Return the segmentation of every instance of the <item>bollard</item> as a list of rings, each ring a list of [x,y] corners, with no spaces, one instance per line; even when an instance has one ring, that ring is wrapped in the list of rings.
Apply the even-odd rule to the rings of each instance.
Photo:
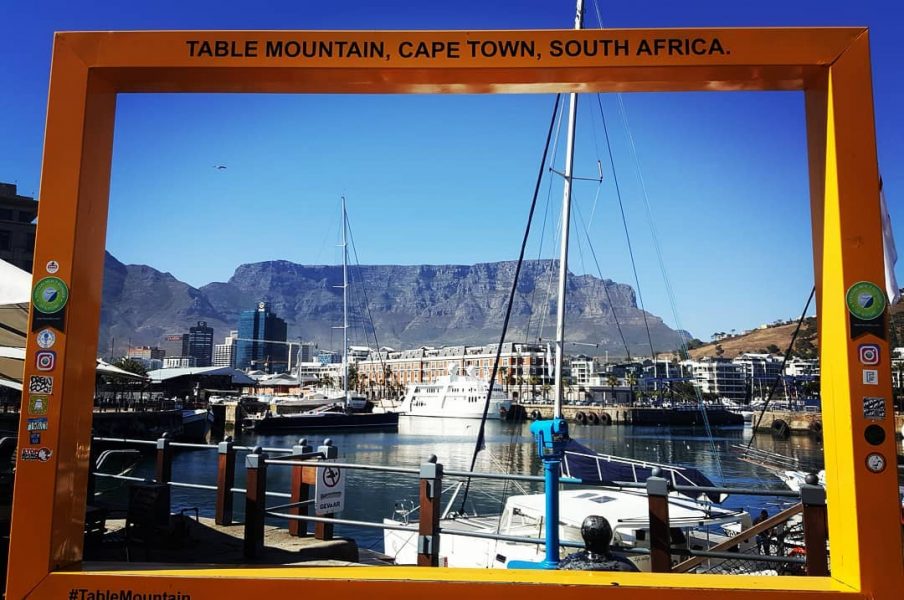
[[[157,445],[155,479],[156,483],[169,483],[172,478],[172,447],[171,447],[168,433],[163,433],[157,441]]]
[[[671,560],[668,494],[668,481],[660,476],[661,470],[655,467],[652,476],[646,480],[646,490],[648,496],[651,568],[652,572],[671,572]]]
[[[290,502],[295,503],[305,502],[309,499],[310,493],[309,491],[310,485],[304,481],[304,470],[309,467],[298,465],[291,466],[291,486],[290,491],[291,497]],[[288,529],[290,535],[301,537],[307,536],[307,522],[299,520],[289,520]],[[300,439],[297,444],[292,447],[292,458],[303,456],[312,452],[312,447],[308,445],[306,439]],[[306,504],[301,504],[290,509],[289,513],[295,515],[308,515],[308,508]]]
[[[438,464],[436,455],[431,455],[427,462],[420,465],[419,494],[420,510],[418,530],[418,566],[438,566],[439,550],[439,526],[443,468],[443,464]]]
[[[234,449],[234,444],[231,436],[227,436],[224,440],[218,444],[217,498],[216,503],[215,522],[219,525],[231,525],[233,521],[233,494],[231,490],[234,486],[236,453]]]
[[[169,439],[168,433],[163,433],[157,441],[155,480],[158,483],[169,484],[172,478],[172,458],[173,454]],[[168,516],[171,507],[170,502],[170,494],[166,493],[166,504],[165,509]],[[163,507],[159,510],[163,511]]]
[[[829,576],[827,548],[827,520],[826,497],[825,489],[817,484],[818,478],[812,473],[806,476],[806,483],[800,486],[801,502],[803,506],[803,515],[804,537],[806,552],[806,571],[808,576]]]
[[[320,540],[332,540],[334,533],[334,523],[329,523],[317,522],[315,525],[315,539]],[[332,445],[332,440],[327,437],[322,445],[317,448],[317,452],[321,452],[325,460],[335,460],[338,456],[338,449]],[[332,518],[335,513],[329,513],[321,516]],[[315,475],[319,477],[319,469],[315,469]]]
[[[244,539],[244,557],[250,559],[258,558],[262,553],[264,545],[264,532],[266,501],[266,480],[267,472],[266,461],[268,457],[258,445],[245,459],[245,466],[247,471],[246,486],[245,520]]]

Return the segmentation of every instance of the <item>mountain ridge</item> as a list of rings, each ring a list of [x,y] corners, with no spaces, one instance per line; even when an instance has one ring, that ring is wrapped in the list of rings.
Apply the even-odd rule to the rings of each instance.
[[[227,281],[209,283],[196,288],[148,265],[125,265],[108,253],[106,257],[99,347],[108,348],[113,339],[129,339],[130,345],[159,345],[166,334],[181,333],[201,319],[214,329],[215,343],[221,343],[230,329],[236,329],[240,311],[251,309],[261,300],[270,302],[272,311],[288,322],[289,340],[302,338],[328,348],[339,347],[339,335],[334,328],[342,322],[342,265],[304,265],[284,260],[240,264]],[[459,265],[365,265],[350,267],[350,312],[355,315],[350,325],[350,343],[374,346],[373,335],[365,335],[361,314],[371,311],[379,345],[398,347],[492,343],[499,339],[516,260]],[[632,354],[650,354],[643,313],[637,306],[635,291],[628,285],[586,274],[569,276],[566,300],[567,330],[569,341],[599,344],[599,352],[625,353],[615,322],[617,316]],[[547,299],[546,281],[555,282],[555,260],[524,261],[515,296],[508,339],[512,341],[551,339],[555,334],[555,298]],[[677,348],[681,336],[654,314],[645,313],[657,353]],[[533,312],[531,306],[544,307]]]

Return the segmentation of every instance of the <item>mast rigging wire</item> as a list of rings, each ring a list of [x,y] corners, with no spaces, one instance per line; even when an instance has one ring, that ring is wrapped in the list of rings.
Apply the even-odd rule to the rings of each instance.
[[[514,296],[517,289],[518,279],[524,259],[525,252],[539,192],[544,172],[544,168],[548,153],[559,105],[562,95],[557,93],[544,148],[543,155],[541,160],[527,222],[513,279],[500,338],[487,388],[487,395],[485,401],[477,439],[469,470],[473,472],[478,455],[485,445],[485,434],[486,420],[498,370],[513,305]],[[470,487],[471,478],[468,477],[460,507],[463,511]]]
[[[812,301],[815,295],[816,287],[814,285],[799,319],[796,327],[784,356],[780,369],[780,373],[784,373],[785,368],[793,349],[794,345]],[[779,382],[782,378],[780,374],[774,380],[766,400],[758,418],[753,428],[752,436],[747,445],[748,451],[756,437],[758,429]]]
[[[610,164],[612,171],[612,176],[615,187],[617,200],[625,234],[630,259],[641,310],[642,317],[650,348],[652,358],[654,362],[654,372],[655,370],[655,352],[653,344],[641,288],[632,244],[623,203],[622,195],[611,146],[610,138],[601,100],[601,94],[597,94],[597,102],[602,122],[607,151]],[[628,357],[630,360],[630,352]]]
[[[584,222],[579,208],[576,204],[576,214],[580,221],[584,231],[590,251],[600,279],[602,283],[613,317],[615,321],[620,338],[625,348],[627,359],[631,361],[631,354],[612,301],[610,295],[608,286],[602,275],[600,266],[592,243],[590,237],[588,228]]]

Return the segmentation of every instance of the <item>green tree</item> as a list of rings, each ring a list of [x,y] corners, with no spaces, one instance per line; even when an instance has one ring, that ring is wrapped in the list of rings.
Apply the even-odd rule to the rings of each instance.
[[[123,357],[113,362],[111,365],[126,371],[143,376],[147,374],[147,370],[142,363],[132,358]]]

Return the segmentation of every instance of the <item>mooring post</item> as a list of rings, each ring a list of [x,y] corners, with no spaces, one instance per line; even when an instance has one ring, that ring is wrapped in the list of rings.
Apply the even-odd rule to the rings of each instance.
[[[171,447],[168,433],[163,433],[157,441],[156,448],[156,458],[155,481],[158,483],[169,483],[172,477],[172,447]]]
[[[651,568],[652,572],[669,572],[671,568],[671,558],[668,495],[668,481],[660,476],[661,472],[660,468],[654,468],[651,476],[646,481],[646,489],[648,498]]]
[[[299,503],[309,501],[309,485],[304,480],[304,471],[307,467],[300,465],[292,465],[291,470],[291,486],[290,490],[291,498],[290,503]],[[312,453],[312,447],[308,445],[306,439],[301,438],[292,448],[292,455],[295,460],[304,460],[304,456]],[[301,537],[307,536],[307,522],[299,520],[289,520],[288,529],[290,535]],[[289,513],[295,515],[308,515],[308,509],[307,504],[298,504],[297,506],[289,509]]]
[[[828,538],[827,525],[826,493],[824,488],[818,484],[818,477],[812,473],[806,476],[805,483],[801,485],[800,490],[803,513],[804,538],[806,550],[806,570],[808,576],[829,576],[827,545]]]
[[[263,551],[264,543],[264,530],[266,503],[266,481],[267,471],[266,462],[268,455],[262,452],[262,448],[257,446],[245,458],[245,464],[247,472],[246,481],[245,521],[244,538],[244,557],[251,559],[258,558]]]
[[[439,526],[443,468],[442,464],[437,463],[437,456],[432,454],[426,463],[421,464],[419,478],[419,493],[420,511],[418,529],[418,566],[439,566]]]
[[[315,539],[320,540],[332,540],[334,533],[334,527],[333,523],[316,522],[315,527]],[[338,456],[338,448],[332,445],[332,440],[327,437],[322,445],[317,448],[317,452],[321,453],[323,457],[321,460],[335,460]],[[329,513],[321,516],[328,517],[333,517],[335,513]],[[318,478],[320,475],[320,470],[318,467],[315,472]]]
[[[227,436],[224,440],[218,444],[217,498],[216,502],[215,523],[219,525],[231,525],[233,520],[233,494],[231,490],[234,486],[236,453],[234,447],[234,443],[231,436]]]

